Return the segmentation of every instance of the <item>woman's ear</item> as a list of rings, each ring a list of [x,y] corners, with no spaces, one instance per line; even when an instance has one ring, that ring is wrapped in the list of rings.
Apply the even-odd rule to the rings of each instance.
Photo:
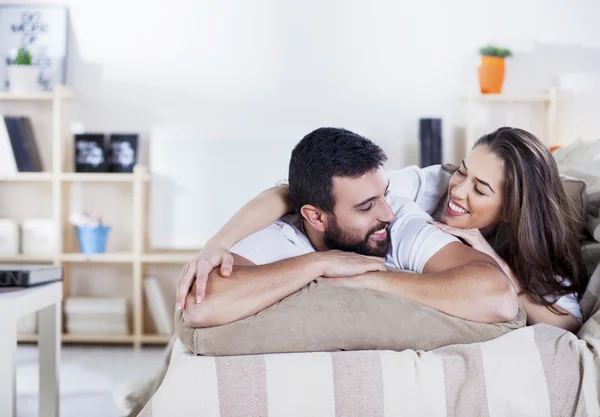
[[[307,220],[314,229],[320,232],[324,232],[326,228],[326,216],[324,212],[314,206],[310,205],[304,205],[300,210],[302,217]]]

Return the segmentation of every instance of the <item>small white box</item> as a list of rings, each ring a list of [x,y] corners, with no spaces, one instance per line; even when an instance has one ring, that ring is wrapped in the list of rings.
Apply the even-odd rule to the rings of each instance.
[[[17,221],[12,219],[0,219],[0,256],[14,256],[18,255],[19,251],[19,227]]]
[[[53,255],[57,252],[55,222],[51,219],[28,219],[23,221],[22,226],[22,253],[24,254],[40,256]]]

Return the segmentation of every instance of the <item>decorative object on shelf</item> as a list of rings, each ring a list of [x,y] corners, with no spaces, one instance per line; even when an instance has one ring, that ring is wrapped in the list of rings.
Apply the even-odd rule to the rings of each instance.
[[[43,168],[40,156],[35,139],[32,125],[28,117],[20,117],[4,116],[3,121],[5,125],[0,131],[0,141],[5,142],[4,134],[8,134],[8,137],[11,144],[12,153],[17,166],[18,172],[41,172]]]
[[[76,134],[74,143],[75,147],[75,172],[107,172],[108,165],[107,161],[105,143],[105,134],[93,134],[87,133],[85,134]]]
[[[13,219],[0,219],[0,256],[6,257],[11,256],[16,256],[19,252],[19,227],[17,221]]]
[[[10,64],[7,69],[8,77],[8,83],[9,91],[20,94],[21,93],[30,93],[38,90],[39,69],[32,65],[32,56],[30,51],[23,47],[18,48],[17,56],[11,66]]]
[[[89,216],[85,214],[72,213],[70,217],[71,224],[76,226],[80,249],[83,254],[98,254],[106,252],[106,245],[109,233],[111,228],[103,224],[102,216]]]
[[[512,52],[508,49],[490,45],[479,49],[479,51],[482,57],[481,64],[478,69],[480,88],[482,94],[498,94],[502,92],[505,73],[505,58],[512,56]]]
[[[442,120],[438,118],[424,118],[419,120],[419,131],[420,153],[420,166],[423,167],[442,163]]]
[[[22,234],[22,253],[26,255],[47,256],[51,256],[59,252],[57,247],[56,236],[56,225],[53,219],[24,219],[21,226]]]
[[[63,278],[63,266],[47,265],[23,265],[0,264],[0,287],[28,287],[34,285],[56,281],[61,281]]]
[[[50,90],[56,84],[65,83],[67,48],[68,11],[66,7],[56,6],[22,5],[2,5],[0,9],[0,53],[2,57],[0,61],[0,82],[6,87],[8,83],[7,70],[14,61],[20,48],[25,48],[30,51],[32,65],[38,69],[37,89]]]
[[[138,138],[138,134],[110,134],[109,153],[110,158],[109,167],[109,172],[122,172],[131,173],[133,172],[133,168],[137,160]]]

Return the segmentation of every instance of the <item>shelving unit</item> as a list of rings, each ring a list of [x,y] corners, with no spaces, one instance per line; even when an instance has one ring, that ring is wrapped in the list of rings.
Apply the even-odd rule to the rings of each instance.
[[[73,92],[65,86],[58,86],[51,92],[17,95],[6,92],[0,92],[0,101],[46,102],[51,106],[52,120],[52,135],[51,171],[37,173],[20,173],[13,175],[0,175],[0,183],[49,183],[52,188],[52,218],[56,226],[57,252],[50,255],[23,255],[0,257],[0,263],[50,263],[64,266],[64,300],[71,294],[71,268],[77,265],[94,264],[101,268],[107,265],[131,265],[131,333],[126,335],[63,333],[62,339],[64,343],[105,344],[130,344],[137,349],[143,344],[165,344],[171,336],[145,333],[144,319],[143,277],[146,266],[160,264],[182,265],[194,257],[196,252],[148,252],[146,243],[147,225],[147,200],[148,187],[151,177],[146,167],[139,165],[134,167],[134,173],[74,173],[69,157],[73,148],[73,137],[63,129],[64,108],[66,103],[75,99]],[[69,215],[70,188],[73,183],[92,183],[123,184],[131,186],[132,200],[131,214],[134,223],[131,237],[132,249],[128,251],[93,255],[88,255],[68,250],[75,247],[68,219]],[[37,342],[37,334],[20,334],[19,342]]]
[[[545,135],[540,139],[545,138],[546,144],[550,146],[555,144],[556,136],[556,126],[558,99],[556,88],[552,87],[546,93],[534,94],[490,94],[470,93],[463,96],[462,98],[466,103],[467,118],[466,127],[465,154],[469,153],[477,138],[475,134],[474,114],[476,104],[495,103],[505,103],[509,104],[513,103],[538,105],[540,104],[544,105],[545,113]]]

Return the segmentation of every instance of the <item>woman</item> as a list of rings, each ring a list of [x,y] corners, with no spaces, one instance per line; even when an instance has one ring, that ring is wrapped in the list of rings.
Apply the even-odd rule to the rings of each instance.
[[[431,223],[495,259],[516,289],[527,313],[528,324],[546,323],[577,333],[582,321],[578,300],[582,295],[588,280],[579,246],[579,221],[562,185],[556,163],[548,148],[532,134],[520,129],[502,127],[478,140],[467,157],[449,178],[439,165],[420,170],[413,167],[389,173],[391,193],[411,198],[440,221]],[[178,306],[182,307],[193,280],[197,275],[199,303],[204,295],[204,283],[213,267],[220,266],[222,276],[228,276],[233,266],[233,259],[229,251],[236,242],[268,225],[292,209],[286,186],[279,186],[261,193],[240,210],[208,243],[196,259],[185,266],[178,284]]]

